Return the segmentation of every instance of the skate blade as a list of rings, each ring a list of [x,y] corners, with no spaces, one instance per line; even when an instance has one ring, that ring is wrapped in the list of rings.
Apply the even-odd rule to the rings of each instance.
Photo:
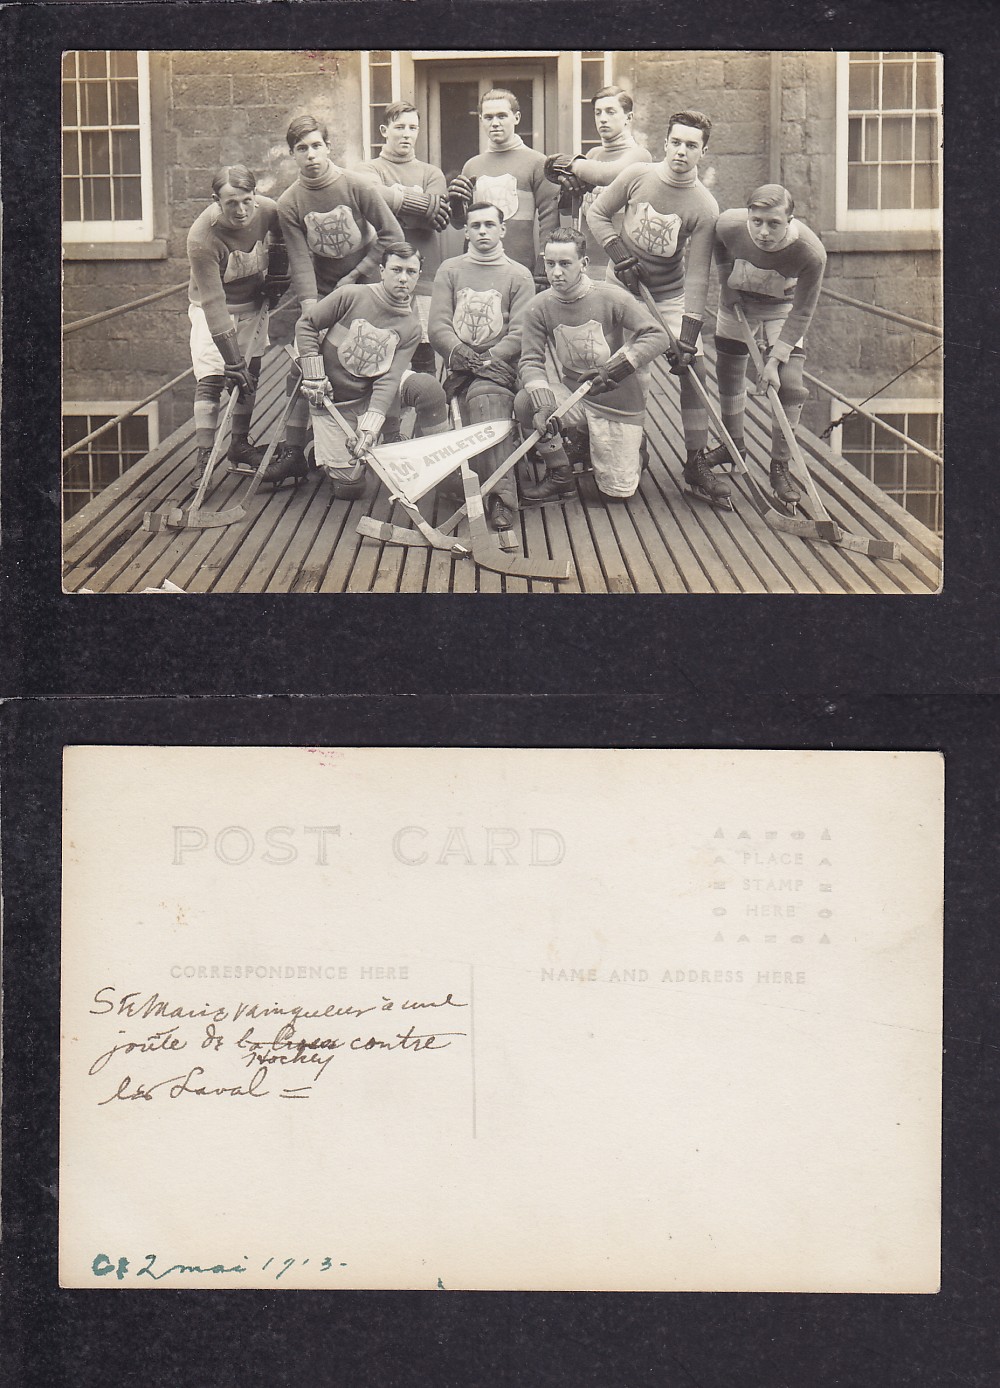
[[[252,477],[256,475],[257,467],[251,464],[229,462],[228,467],[228,472]]]
[[[798,501],[794,502],[789,502],[782,499],[774,493],[771,493],[771,498],[775,505],[786,515],[790,517],[795,518],[798,512],[800,503]]]
[[[537,509],[542,507],[555,505],[562,506],[571,501],[574,501],[578,499],[575,493],[566,496],[536,501],[522,499],[519,506],[519,510],[533,509]]]
[[[715,498],[705,492],[689,487],[683,487],[686,495],[712,507],[712,508],[720,511],[733,512],[734,506],[731,498]]]

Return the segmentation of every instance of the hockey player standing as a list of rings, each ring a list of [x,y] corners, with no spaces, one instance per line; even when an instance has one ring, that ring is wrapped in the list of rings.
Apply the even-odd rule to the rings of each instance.
[[[331,160],[327,128],[309,114],[291,121],[285,138],[299,170],[298,179],[278,198],[278,210],[289,257],[292,287],[304,310],[342,284],[376,280],[383,249],[402,240],[401,227],[373,182],[342,169]]]
[[[355,170],[360,177],[370,176],[377,184],[390,209],[396,217],[406,238],[421,254],[423,263],[415,297],[424,335],[414,359],[414,369],[434,370],[434,362],[427,344],[428,317],[433,280],[442,259],[439,235],[450,223],[445,176],[439,168],[416,158],[416,144],[420,130],[419,114],[411,103],[399,100],[388,107],[380,129],[384,143],[379,157],[362,164]]]
[[[351,500],[361,497],[365,489],[364,453],[377,443],[386,419],[396,403],[416,408],[418,429],[426,435],[448,430],[445,393],[434,377],[407,369],[420,339],[420,322],[412,301],[421,272],[420,255],[410,243],[400,242],[383,250],[379,284],[350,284],[340,287],[304,312],[296,328],[296,341],[303,378],[302,390],[310,409],[317,465],[331,477],[335,497]],[[351,443],[321,403],[328,394],[357,433]],[[305,434],[294,438],[290,421],[288,443],[301,447]],[[280,466],[288,454],[285,449],[276,463]]]
[[[631,95],[620,86],[610,85],[602,88],[595,96],[592,104],[595,124],[601,143],[588,151],[586,155],[570,156],[558,154],[546,159],[546,176],[582,200],[582,211],[585,216],[600,190],[612,182],[622,170],[634,164],[652,164],[652,154],[636,140],[633,132],[634,104]],[[587,247],[591,272],[607,266],[608,258],[600,242],[586,225]]]
[[[435,350],[444,358],[466,422],[510,420],[517,380],[516,365],[520,352],[520,321],[527,306],[534,301],[535,288],[531,273],[504,253],[505,222],[502,211],[488,203],[474,203],[468,210],[466,224],[468,246],[465,254],[444,261],[435,277],[430,312],[430,340]],[[490,521],[496,530],[510,529],[517,504],[515,476],[512,469],[491,492]],[[484,482],[510,452],[510,444],[505,440],[471,460],[480,480]]]
[[[454,227],[463,228],[468,209],[474,202],[489,202],[503,211],[506,228],[506,253],[532,273],[537,287],[544,288],[546,284],[540,253],[549,234],[557,228],[559,220],[557,190],[545,177],[545,155],[526,146],[516,132],[521,116],[519,102],[514,94],[504,89],[492,89],[479,102],[480,119],[487,132],[489,150],[467,160],[460,175],[451,180],[448,190]]]
[[[543,252],[550,289],[538,295],[526,310],[522,326],[521,389],[514,406],[523,431],[539,428],[545,432],[536,449],[546,463],[546,476],[538,487],[521,487],[524,501],[539,504],[572,495],[575,483],[561,430],[571,451],[581,455],[588,446],[597,487],[609,499],[622,500],[634,495],[640,479],[640,450],[643,436],[644,394],[637,370],[668,349],[668,335],[641,303],[614,282],[593,282],[587,275],[586,238],[573,228],[560,228],[549,237]],[[590,393],[558,421],[549,419],[554,409],[586,379],[592,382]],[[553,361],[559,378],[551,379],[549,360]]]
[[[257,469],[262,454],[247,442],[262,354],[268,342],[266,312],[255,337],[253,324],[264,301],[272,308],[288,286],[287,262],[275,201],[256,193],[256,176],[242,164],[221,168],[212,180],[212,202],[194,221],[186,240],[191,272],[189,287],[190,348],[196,383],[194,407],[198,469],[204,470],[215,439],[222,391],[227,384],[240,393],[234,409],[228,459],[235,466]]]
[[[804,354],[803,341],[818,302],[826,265],[826,253],[815,232],[793,216],[793,196],[780,184],[764,184],[749,195],[747,208],[730,209],[719,217],[715,232],[715,255],[720,281],[720,304],[716,330],[717,364],[722,422],[745,457],[744,424],[748,347],[732,307],[739,303],[762,345],[766,363],[760,385],[775,387],[793,431],[797,426],[808,393],[803,385]],[[772,430],[770,480],[776,499],[791,508],[801,499],[788,471],[789,449],[784,435],[776,423]],[[730,461],[727,449],[722,444],[707,455],[708,464],[716,466]]]
[[[704,456],[709,434],[707,414],[687,372],[694,370],[703,383],[707,379],[699,341],[707,296],[718,204],[698,178],[698,167],[704,156],[712,123],[701,111],[681,111],[669,117],[665,142],[665,158],[655,165],[629,167],[598,195],[587,214],[590,227],[609,255],[615,275],[636,294],[639,282],[645,283],[679,344],[677,352],[668,352],[672,372],[680,377],[681,416],[687,454],[683,476],[688,487],[714,501],[725,502],[730,494],[727,484],[714,476]],[[623,212],[620,235],[616,230],[613,218]]]

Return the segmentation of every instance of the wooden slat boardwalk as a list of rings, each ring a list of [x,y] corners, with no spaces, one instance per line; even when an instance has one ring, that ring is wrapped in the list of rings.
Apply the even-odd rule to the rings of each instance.
[[[406,519],[372,478],[366,499],[352,503],[334,500],[328,482],[317,474],[297,488],[261,489],[243,521],[222,529],[149,532],[142,529],[143,512],[188,504],[196,486],[193,423],[174,432],[72,519],[64,531],[64,589],[133,594],[169,582],[189,593],[766,593],[929,594],[940,587],[940,543],[934,535],[815,437],[802,430],[802,448],[830,514],[845,530],[894,540],[902,550],[900,562],[876,560],[770,529],[754,510],[744,486],[730,477],[736,511],[723,513],[688,498],[681,487],[683,448],[676,381],[656,364],[647,415],[650,462],[636,496],[625,504],[603,504],[590,478],[581,478],[576,501],[520,513],[518,537],[525,553],[569,560],[571,580],[559,583],[503,577],[441,552],[386,544],[357,536],[357,521],[366,514],[404,524]],[[265,359],[253,428],[258,440],[269,438],[284,400],[285,355],[278,347]],[[765,408],[751,399],[747,436],[753,456],[766,461],[769,430]],[[232,505],[249,481],[222,469],[206,504],[212,511]],[[428,497],[425,511],[433,521],[447,514]],[[766,483],[765,462],[750,463]]]

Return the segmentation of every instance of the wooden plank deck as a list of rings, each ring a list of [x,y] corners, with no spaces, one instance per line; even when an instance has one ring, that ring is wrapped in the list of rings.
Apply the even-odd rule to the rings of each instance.
[[[517,534],[525,554],[568,559],[572,577],[564,584],[501,576],[439,551],[390,545],[357,536],[357,521],[367,514],[405,524],[405,517],[372,478],[366,499],[352,503],[335,500],[326,480],[316,475],[297,488],[261,489],[243,521],[222,529],[146,532],[141,528],[144,511],[186,504],[195,491],[193,422],[183,425],[78,513],[64,528],[64,590],[135,594],[168,581],[189,593],[769,593],[931,594],[941,585],[940,543],[934,535],[809,432],[802,431],[802,448],[830,515],[847,530],[894,540],[901,547],[901,562],[879,561],[770,529],[752,507],[744,486],[731,477],[735,512],[720,512],[687,497],[680,482],[683,448],[676,381],[657,363],[647,413],[650,464],[636,496],[625,504],[604,504],[589,477],[581,478],[576,501],[519,513]],[[253,429],[258,440],[268,440],[284,401],[284,350],[275,347],[265,360]],[[764,406],[751,398],[746,433],[759,479],[765,482],[769,425]],[[213,510],[233,504],[250,480],[221,470],[206,504]],[[425,512],[434,520],[448,513],[428,497]]]

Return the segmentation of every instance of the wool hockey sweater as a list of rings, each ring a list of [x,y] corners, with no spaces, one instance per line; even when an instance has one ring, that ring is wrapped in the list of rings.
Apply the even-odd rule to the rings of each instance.
[[[666,351],[670,342],[664,329],[654,321],[647,309],[622,287],[606,282],[596,283],[584,277],[579,296],[567,302],[550,289],[537,295],[525,312],[522,329],[521,382],[526,390],[548,385],[546,347],[550,347],[561,382],[574,391],[586,375],[602,366],[621,349],[637,369]],[[624,422],[642,424],[645,402],[638,376],[634,372],[613,389],[586,401],[587,408]]]
[[[296,345],[301,356],[321,355],[337,402],[367,402],[367,407],[387,415],[398,391],[402,376],[422,335],[419,317],[412,303],[404,307],[391,302],[380,284],[351,284],[335,290],[301,316],[296,329]]]
[[[579,181],[589,184],[589,189],[582,200],[587,249],[593,271],[606,266],[609,259],[600,241],[591,230],[586,220],[587,214],[603,187],[608,186],[621,171],[634,165],[653,163],[652,154],[631,136],[622,147],[610,149],[601,144],[589,150],[582,162],[574,168]],[[612,220],[620,230],[621,213]]]
[[[720,210],[714,198],[697,179],[682,187],[670,181],[665,162],[652,165],[639,165],[625,170],[595,199],[588,214],[589,227],[604,247],[616,233],[614,215],[623,212],[620,236],[628,250],[637,257],[643,276],[656,299],[684,294],[684,312],[699,319],[704,316],[712,257],[714,226]]]
[[[792,348],[807,332],[818,302],[826,265],[826,252],[819,239],[809,227],[796,219],[791,224],[797,231],[797,237],[778,250],[762,250],[755,245],[747,228],[747,209],[733,208],[721,214],[715,228],[715,254],[720,282],[750,301],[775,307],[775,317],[784,312],[788,315],[778,339]]]
[[[545,156],[520,142],[513,148],[501,151],[491,150],[473,157],[466,162],[461,172],[474,183],[474,202],[488,202],[499,207],[504,216],[507,228],[504,246],[506,254],[533,273],[541,270],[538,260],[545,239],[559,224],[558,187],[547,180],[544,174]],[[536,215],[538,224],[536,241],[535,224]]]
[[[191,226],[187,239],[187,251],[191,270],[189,300],[203,309],[211,334],[220,335],[233,329],[230,312],[258,306],[267,268],[267,239],[282,240],[276,205],[272,199],[258,195],[256,211],[244,227],[234,230],[221,221],[221,210],[214,201],[199,215]]]
[[[496,264],[478,262],[467,254],[443,261],[435,279],[430,308],[429,337],[434,349],[447,361],[453,348],[463,344],[499,360],[515,363],[520,351],[521,319],[526,308],[534,300],[535,288],[531,274],[521,265],[505,256]]]
[[[371,181],[331,165],[332,176],[320,186],[310,187],[300,178],[280,195],[277,206],[288,254],[293,293],[300,299],[321,297],[331,292],[341,277],[351,271],[365,259],[376,239],[383,248],[404,239],[401,227],[378,190]]]
[[[423,259],[421,275],[416,292],[420,294],[430,294],[435,274],[441,263],[440,234],[431,227],[424,216],[401,210],[403,190],[409,188],[431,195],[445,195],[446,184],[443,172],[436,167],[415,158],[405,161],[389,159],[384,154],[378,158],[364,163],[354,171],[358,177],[376,181],[387,204],[402,228],[403,238],[421,252]]]

